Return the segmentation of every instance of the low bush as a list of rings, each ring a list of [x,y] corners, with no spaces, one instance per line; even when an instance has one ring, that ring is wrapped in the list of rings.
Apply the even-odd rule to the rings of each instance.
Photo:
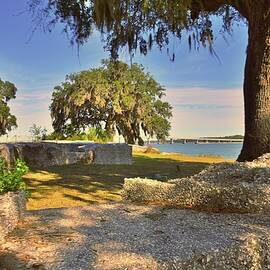
[[[57,132],[55,132],[55,131],[45,136],[45,140],[65,140],[65,137],[61,134]]]
[[[19,191],[21,190],[26,191],[26,185],[24,181],[23,180],[23,176],[27,173],[29,169],[28,168],[24,162],[18,159],[14,167],[10,169],[7,167],[5,161],[2,159],[0,159],[0,194],[2,194],[10,191],[14,192],[15,191]]]
[[[93,141],[99,143],[105,143],[110,142],[113,140],[113,136],[110,136],[106,131],[106,130],[99,128],[89,128],[88,130],[84,131],[73,132],[69,132],[68,135],[55,132],[53,132],[45,137],[46,140],[59,140],[78,141]]]

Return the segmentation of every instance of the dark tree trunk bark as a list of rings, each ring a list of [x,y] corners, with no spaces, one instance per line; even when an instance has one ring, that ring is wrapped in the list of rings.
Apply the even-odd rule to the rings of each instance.
[[[248,17],[249,25],[249,36],[245,69],[244,88],[245,125],[245,135],[242,150],[238,158],[238,161],[251,161],[265,153],[270,152],[270,16],[269,12],[270,8],[270,3],[267,1],[257,1],[253,9],[248,11],[250,12]]]
[[[134,135],[130,132],[126,131],[124,131],[123,138],[124,136],[125,143],[129,144],[134,145],[135,143]]]
[[[136,144],[135,143],[135,141],[133,137],[127,137],[125,140],[126,143],[132,145]]]
[[[138,141],[138,145],[143,146],[144,146],[144,141],[139,135]]]
[[[246,0],[193,0],[192,5],[192,15],[196,18],[201,11],[217,11],[222,5],[227,4],[231,5],[236,9],[248,20],[249,26],[249,36],[245,69],[244,88],[245,122],[245,134],[243,146],[237,161],[251,161],[265,153],[270,152],[270,0],[258,0],[260,1]]]

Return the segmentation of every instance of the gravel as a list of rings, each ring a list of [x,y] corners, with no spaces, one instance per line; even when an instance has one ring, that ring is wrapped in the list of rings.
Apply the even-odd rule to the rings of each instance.
[[[123,195],[124,199],[135,202],[149,202],[158,204],[169,205],[182,208],[188,208],[206,211],[219,212],[257,213],[262,214],[270,214],[270,154],[266,154],[252,162],[238,163],[240,162],[228,163],[223,163],[212,165],[207,168],[198,174],[190,177],[171,180],[166,183],[150,179],[135,178],[133,179],[125,179]]]
[[[27,269],[54,270],[104,270],[177,269],[197,269],[221,270],[226,269],[245,269],[249,270],[270,269],[270,198],[269,194],[270,186],[270,155],[266,154],[254,162],[240,163],[224,163],[211,166],[193,177],[172,180],[166,183],[148,179],[126,179],[123,194],[125,198],[137,202],[137,204],[122,203],[95,205],[83,207],[28,211],[25,218],[12,233],[0,242],[0,270],[23,270]],[[138,202],[147,202],[163,204],[163,206],[153,205],[139,205]],[[209,211],[213,212],[197,212],[192,209]],[[240,212],[241,214],[227,212]]]
[[[270,217],[257,215],[204,213],[191,210],[170,209],[162,207],[134,205],[117,203],[73,208],[51,209],[28,212],[27,216],[14,232],[10,234],[0,246],[0,269],[10,269],[14,270],[23,269],[72,270],[97,269],[101,270],[112,269],[226,269],[268,269],[270,256],[269,249]]]
[[[3,239],[6,234],[14,229],[19,221],[23,216],[26,207],[26,203],[25,194],[22,190],[17,192],[8,192],[4,194],[0,194],[0,241]]]

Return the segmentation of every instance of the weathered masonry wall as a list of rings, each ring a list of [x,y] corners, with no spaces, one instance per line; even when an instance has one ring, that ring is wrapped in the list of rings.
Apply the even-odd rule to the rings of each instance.
[[[8,165],[12,166],[18,158],[24,160],[29,167],[46,167],[58,165],[64,165],[80,163],[85,164],[100,164],[104,165],[123,164],[132,164],[132,147],[126,144],[106,144],[84,143],[62,143],[48,142],[28,143],[24,143],[0,144],[0,156],[5,159]]]
[[[16,227],[18,222],[22,217],[24,213],[25,209],[26,202],[24,193],[22,192],[8,192],[8,193],[1,195],[0,196],[0,242],[4,237],[5,235],[11,231]]]

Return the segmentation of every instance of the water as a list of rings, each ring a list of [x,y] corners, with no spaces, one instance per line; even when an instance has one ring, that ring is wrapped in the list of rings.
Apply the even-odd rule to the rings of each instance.
[[[188,143],[184,144],[180,143],[176,143],[172,144],[152,144],[152,146],[157,148],[161,150],[163,152],[176,152],[185,154],[190,155],[210,155],[221,156],[225,158],[232,159],[236,159],[241,151],[242,145],[241,143],[219,143],[221,144],[216,143],[200,144]]]

